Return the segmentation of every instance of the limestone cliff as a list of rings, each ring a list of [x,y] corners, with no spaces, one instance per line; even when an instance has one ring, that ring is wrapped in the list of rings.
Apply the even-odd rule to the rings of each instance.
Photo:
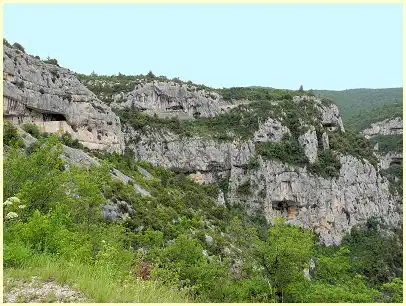
[[[4,60],[4,117],[18,125],[32,121],[48,132],[68,131],[84,145],[91,149],[98,149],[114,152],[132,151],[136,159],[148,161],[152,164],[188,174],[191,178],[201,183],[214,183],[220,185],[217,202],[221,205],[243,205],[249,212],[263,214],[270,223],[275,216],[283,215],[290,222],[314,230],[325,244],[337,244],[354,225],[365,222],[369,217],[381,217],[386,223],[394,225],[401,220],[402,213],[399,195],[391,193],[388,180],[361,152],[365,147],[353,151],[349,144],[339,111],[335,104],[323,102],[310,94],[266,89],[258,93],[259,100],[255,93],[246,99],[225,99],[218,91],[180,82],[157,80],[143,80],[127,84],[124,91],[118,90],[110,96],[109,105],[102,102],[103,94],[95,94],[85,87],[98,88],[97,81],[80,82],[72,71],[42,61],[13,48],[5,47]],[[63,158],[71,163],[87,165],[98,164],[96,160],[80,150],[64,147]],[[149,197],[149,192],[133,182],[131,178],[113,169],[111,174],[114,178],[133,185],[139,194]],[[114,219],[121,216],[117,208],[124,203],[107,203],[104,212],[105,219]],[[399,123],[390,123],[388,128],[379,127],[379,131],[399,133]],[[129,115],[121,121],[111,109],[116,109]],[[242,89],[237,87],[230,97],[238,96]],[[175,115],[180,121],[159,118]],[[25,135],[26,143],[32,141]],[[250,88],[250,93],[258,89]]]
[[[229,204],[241,204],[253,213],[262,213],[270,223],[274,217],[281,215],[287,218],[288,222],[301,225],[316,232],[325,244],[338,244],[344,235],[356,224],[365,222],[369,218],[374,216],[383,218],[385,222],[395,226],[401,219],[401,209],[398,197],[390,192],[388,180],[379,173],[378,169],[365,159],[337,152],[340,167],[339,174],[335,177],[324,177],[309,170],[310,165],[316,163],[321,153],[329,149],[329,133],[345,133],[341,118],[336,105],[323,105],[315,98],[305,98],[294,98],[295,103],[314,103],[319,113],[313,126],[303,122],[298,141],[309,162],[309,166],[294,166],[278,160],[266,160],[259,155],[256,148],[257,143],[280,143],[285,135],[292,136],[292,132],[282,123],[281,118],[269,118],[258,125],[258,129],[249,140],[236,139],[228,141],[221,141],[205,136],[183,136],[164,129],[136,130],[128,124],[123,124],[127,147],[132,150],[138,160],[146,160],[155,165],[190,174],[191,178],[201,183],[218,183],[223,180],[227,180],[228,190],[219,192],[219,204],[224,204],[224,197]],[[254,158],[258,163],[255,167],[249,166]]]
[[[62,130],[70,133],[88,148],[122,152],[124,148],[123,135],[121,131],[120,119],[88,89],[80,83],[72,71],[52,64],[45,63],[41,60],[15,49],[4,46],[4,52],[3,61],[4,65],[3,98],[3,114],[5,118],[12,121],[16,124],[28,123],[32,122],[39,125],[43,132],[55,132]]]
[[[212,117],[221,113],[227,105],[219,94],[202,89],[198,89],[196,86],[185,84],[180,84],[173,82],[165,82],[153,81],[138,84],[132,91],[126,94],[117,94],[111,107],[120,109],[127,108],[138,108],[150,114],[156,114],[162,116],[176,116],[180,118],[185,118]]]
[[[403,122],[402,118],[396,118],[386,119],[382,121],[373,123],[367,128],[362,131],[362,134],[367,138],[369,138],[378,135],[399,135],[403,133]]]

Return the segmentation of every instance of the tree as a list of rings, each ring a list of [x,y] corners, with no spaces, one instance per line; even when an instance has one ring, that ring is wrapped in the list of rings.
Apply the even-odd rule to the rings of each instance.
[[[303,92],[304,90],[303,89],[303,85],[300,85],[299,92]]]
[[[146,74],[147,79],[152,80],[156,77],[155,76],[152,72],[153,71],[149,71],[147,75]]]
[[[265,242],[258,240],[256,244],[257,250],[257,256],[264,269],[264,275],[270,282],[276,298],[278,301],[283,302],[285,295],[289,294],[289,287],[294,283],[304,281],[304,275],[303,271],[305,267],[309,266],[314,245],[313,240],[313,233],[297,226],[286,225],[283,218],[274,218],[274,225],[269,228],[268,233],[267,241]]]
[[[20,51],[24,53],[25,53],[25,51],[24,47],[20,44],[16,42],[12,45],[15,49],[21,50]]]

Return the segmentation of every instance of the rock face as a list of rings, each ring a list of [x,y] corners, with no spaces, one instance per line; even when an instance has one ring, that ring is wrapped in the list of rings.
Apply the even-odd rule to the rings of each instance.
[[[322,124],[330,130],[335,131],[339,130],[343,132],[345,131],[340,113],[339,112],[338,106],[334,104],[327,104],[329,105],[321,104],[316,105],[319,109],[322,115]]]
[[[274,160],[265,161],[256,154],[255,143],[268,141],[279,142],[285,134],[290,135],[290,131],[277,120],[270,118],[259,126],[252,139],[245,141],[219,141],[201,136],[184,137],[165,130],[156,130],[138,131],[127,125],[123,126],[127,147],[133,151],[138,160],[146,160],[157,166],[168,168],[178,172],[189,173],[191,178],[200,183],[217,183],[222,179],[228,179],[228,194],[219,194],[218,205],[239,203],[245,206],[250,213],[262,213],[270,223],[275,216],[284,216],[292,224],[300,225],[317,233],[325,244],[339,244],[342,238],[354,225],[365,222],[371,216],[382,217],[387,224],[396,224],[402,219],[398,198],[390,193],[388,180],[379,174],[376,168],[365,160],[362,161],[352,156],[340,155],[341,170],[338,177],[324,178],[310,173],[306,167],[293,166]],[[311,164],[316,162],[319,148],[329,150],[329,141],[327,132],[317,135],[314,125],[303,126],[305,132],[297,138]],[[318,105],[324,130],[337,131],[344,131],[341,118],[335,105]],[[258,158],[260,164],[254,169],[247,167],[254,157]],[[248,184],[249,193],[240,194],[239,186]],[[310,101],[300,101],[306,103]]]
[[[314,127],[315,126],[311,126],[307,132],[299,137],[298,140],[299,143],[304,149],[305,154],[308,159],[310,163],[314,163],[317,161],[318,147],[318,141],[316,131]]]
[[[377,154],[377,155],[379,159],[379,164],[381,169],[388,169],[391,165],[396,164],[401,165],[403,160],[403,156],[402,152],[389,152],[384,155],[382,154]]]
[[[227,105],[218,93],[199,89],[194,86],[186,84],[180,84],[173,82],[166,82],[152,81],[154,82],[143,83],[136,85],[134,90],[124,95],[121,94],[116,97],[115,101],[111,104],[112,108],[122,109],[135,107],[149,114],[156,114],[160,116],[176,116],[182,119],[191,119],[201,117],[213,117],[223,112]]]
[[[151,163],[155,166],[159,166],[187,173],[199,171],[203,175],[209,172],[219,172],[231,169],[231,165],[242,165],[247,164],[255,152],[255,146],[252,141],[244,142],[219,142],[212,139],[201,137],[182,137],[168,131],[153,131],[145,133],[141,133],[126,125],[124,128],[128,148],[134,151],[135,155],[138,160],[145,160]],[[130,140],[138,137],[139,141],[135,143]]]
[[[47,64],[40,60],[15,49],[4,46],[4,54],[3,61],[4,65],[3,98],[3,114],[4,118],[11,121],[15,124],[34,123],[40,126],[41,131],[53,133],[59,131],[68,132],[85,146],[89,148],[110,151],[122,152],[124,148],[124,141],[119,118],[89,90],[81,84],[72,71],[51,64]]]
[[[362,134],[367,138],[370,138],[377,135],[398,135],[403,134],[403,121],[401,118],[397,117],[397,118],[390,119],[386,119],[382,121],[373,123],[367,129],[363,130]]]
[[[284,135],[289,135],[291,134],[288,128],[284,126],[283,126],[281,122],[272,118],[268,118],[264,123],[260,125],[259,130],[255,132],[254,137],[254,142],[265,142],[269,141],[276,142],[280,141]]]
[[[327,179],[310,174],[303,168],[297,168],[275,161],[261,162],[260,169],[247,171],[241,168],[233,167],[230,173],[230,202],[244,203],[251,210],[262,211],[269,222],[276,216],[282,216],[288,219],[290,223],[298,224],[313,231],[318,234],[323,242],[327,244],[338,244],[351,227],[359,223],[365,222],[371,216],[382,216],[389,224],[395,224],[401,220],[397,204],[390,194],[388,181],[380,176],[372,165],[350,156],[341,156],[340,161],[342,165],[339,177]],[[248,181],[251,187],[249,195],[241,196],[238,192],[238,186]]]

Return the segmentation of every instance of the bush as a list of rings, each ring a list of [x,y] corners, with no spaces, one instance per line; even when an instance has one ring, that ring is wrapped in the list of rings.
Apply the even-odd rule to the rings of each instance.
[[[310,164],[308,168],[310,172],[320,175],[324,177],[338,177],[340,173],[341,165],[340,161],[338,159],[335,155],[331,150],[326,150],[319,153],[317,162],[313,163],[315,164]]]
[[[48,57],[47,59],[43,61],[45,63],[55,65],[59,67],[58,61],[56,59],[50,58]]]
[[[7,46],[8,47],[12,47],[8,41],[4,38],[3,39],[3,45]]]
[[[31,123],[27,123],[22,126],[23,130],[30,134],[31,135],[36,138],[39,138],[41,134],[39,127],[36,125]]]
[[[84,147],[79,141],[78,139],[73,139],[72,135],[70,133],[66,132],[65,133],[61,135],[60,139],[64,145],[74,148],[81,149],[85,148]]]
[[[251,185],[250,181],[247,181],[242,184],[238,186],[236,190],[237,192],[238,193],[242,195],[250,195],[251,193]]]
[[[15,49],[21,50],[20,51],[24,53],[25,53],[25,51],[24,47],[20,44],[16,42],[12,45]]]
[[[3,133],[3,144],[7,146],[14,146],[23,147],[24,143],[22,139],[18,133],[18,131],[16,127],[14,127],[12,123],[6,120],[4,120]]]
[[[256,149],[257,153],[267,159],[276,159],[290,164],[302,166],[307,164],[308,162],[303,149],[298,143],[297,138],[284,136],[280,142],[268,142],[256,144]]]

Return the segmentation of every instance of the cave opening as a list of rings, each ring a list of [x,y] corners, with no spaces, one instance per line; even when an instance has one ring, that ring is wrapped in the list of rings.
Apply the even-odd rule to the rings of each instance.
[[[272,208],[280,213],[281,216],[288,219],[289,220],[293,220],[297,218],[297,211],[298,203],[294,201],[288,200],[283,200],[281,201],[272,201]]]
[[[66,119],[64,115],[56,113],[42,113],[43,117],[43,121],[45,122],[52,121],[66,121]]]

